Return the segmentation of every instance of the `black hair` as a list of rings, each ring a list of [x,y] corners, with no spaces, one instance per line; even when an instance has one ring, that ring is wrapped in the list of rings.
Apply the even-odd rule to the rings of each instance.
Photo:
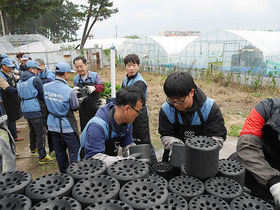
[[[116,106],[124,106],[129,105],[133,107],[135,107],[139,98],[141,101],[143,105],[144,103],[144,96],[140,88],[133,86],[127,86],[119,90],[116,94]]]
[[[75,61],[79,60],[83,60],[81,61],[85,64],[87,64],[87,61],[85,57],[80,56],[76,57],[73,61],[74,66],[75,65]]]
[[[140,64],[140,60],[138,56],[135,54],[129,54],[124,58],[124,62],[125,66],[130,62],[134,63],[133,64],[137,63],[139,65]]]
[[[55,75],[62,76],[67,72],[55,72]]]
[[[175,97],[176,98],[183,97],[187,95],[191,92],[192,89],[195,89],[196,86],[192,76],[189,72],[177,72],[170,74],[165,81],[164,86],[164,91],[167,96],[167,97],[171,98]]]

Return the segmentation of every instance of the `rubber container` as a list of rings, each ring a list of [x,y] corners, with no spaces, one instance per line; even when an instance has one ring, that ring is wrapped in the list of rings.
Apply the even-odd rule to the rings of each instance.
[[[98,175],[90,178],[85,178],[76,183],[72,190],[72,194],[73,198],[74,198],[81,203],[83,208],[85,208],[91,204],[96,202],[113,199],[117,199],[120,188],[120,185],[118,181],[114,178],[107,175]]]
[[[74,179],[70,176],[66,174],[60,173],[56,173],[54,174],[50,174],[42,176],[38,178],[29,184],[25,191],[27,196],[32,200],[33,205],[34,205],[45,199],[51,198],[53,197],[62,196],[71,197],[71,192],[74,185]]]
[[[245,175],[245,167],[239,162],[235,160],[227,159],[220,159],[218,165],[218,172],[217,176],[220,176],[230,178],[236,181],[240,184],[242,188],[244,187]]]
[[[112,199],[110,200],[102,201],[94,203],[87,207],[85,210],[133,210],[133,208],[127,204],[121,201]]]
[[[200,195],[202,195],[204,192],[204,187],[203,182],[198,179],[194,177],[183,175],[175,177],[169,181],[169,190],[173,193],[182,196],[185,200],[189,201],[194,197]]]
[[[105,174],[107,169],[106,164],[104,161],[92,158],[87,158],[89,159],[83,159],[79,161],[73,163],[67,168],[66,173],[74,178],[75,182],[75,183],[84,178],[88,178],[93,176],[96,175]]]
[[[141,178],[147,178],[149,175],[149,168],[148,164],[145,163],[136,159],[124,159],[115,162],[110,166],[107,169],[107,174],[112,177],[118,180],[121,186],[130,181]]]
[[[0,195],[15,194],[25,194],[25,190],[28,185],[32,182],[32,178],[31,174],[28,173],[23,171],[9,171],[11,172],[6,172],[2,174],[0,174]]]
[[[150,145],[148,144],[140,144],[138,145],[134,145],[129,147],[129,150],[130,154],[140,153],[142,155],[138,158],[141,159],[147,159],[149,160],[148,164],[152,164],[151,154],[150,149]]]
[[[227,202],[220,198],[212,195],[202,195],[195,197],[189,201],[189,210],[227,210],[231,210],[229,205]]]
[[[245,194],[247,195],[243,195],[232,200],[230,204],[231,210],[253,210],[260,209],[267,210],[274,210],[275,208],[275,207],[263,200],[259,198],[255,197],[251,195]]]
[[[186,173],[189,175],[203,180],[208,178],[213,177],[218,173],[218,160],[220,147],[218,142],[210,137],[202,136],[198,136],[196,137],[190,138],[185,141],[186,148],[184,149],[186,150],[185,155],[185,161]]]
[[[147,178],[143,178],[141,179],[137,179],[129,182],[124,185],[121,189],[119,194],[120,200],[121,200],[131,206],[132,208],[137,209],[144,209],[149,208],[166,203],[167,203],[168,196],[168,192],[161,182]]]
[[[31,210],[29,209],[33,206],[32,205],[31,199],[24,195],[20,194],[7,194],[9,195],[0,196],[0,210]]]
[[[212,177],[214,178],[209,178],[204,184],[205,188],[205,192],[212,195],[219,197],[226,201],[226,202],[230,204],[231,201],[237,197],[242,195],[243,191],[243,189],[239,183],[232,179],[225,177]]]
[[[173,178],[173,171],[172,167],[169,162],[155,162],[152,166],[153,172],[154,170],[156,174],[163,177],[164,178],[168,181]]]
[[[69,197],[59,196],[58,197],[54,197],[52,198],[46,199],[38,203],[29,210],[82,210],[82,207],[80,203],[74,199]]]

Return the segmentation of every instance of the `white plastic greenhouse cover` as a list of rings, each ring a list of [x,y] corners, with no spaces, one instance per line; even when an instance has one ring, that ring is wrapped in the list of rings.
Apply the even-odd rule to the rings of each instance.
[[[156,42],[158,43],[164,48],[168,55],[175,54],[180,54],[183,49],[190,43],[199,37],[197,36],[189,36],[177,37],[159,36],[147,36],[152,39]]]
[[[115,46],[117,50],[126,39],[127,41],[127,38],[116,38],[112,39],[95,39],[87,40],[84,47],[86,49],[95,48],[96,45],[98,45],[98,48],[102,47],[102,49],[110,49],[110,47]],[[80,41],[76,41],[74,42],[60,43],[56,45],[58,45],[64,47],[71,46],[77,47],[80,43]]]
[[[264,31],[255,31],[237,30],[224,30],[237,35],[250,42],[263,52],[264,56],[264,57],[273,55],[277,54],[280,55],[280,32]]]
[[[60,47],[54,44],[50,41],[48,42],[35,42],[25,45],[20,46],[15,48],[17,52],[43,52],[56,51],[60,50]]]
[[[2,40],[0,40],[0,54],[4,53],[9,54],[14,53],[16,52],[14,48],[9,42]]]

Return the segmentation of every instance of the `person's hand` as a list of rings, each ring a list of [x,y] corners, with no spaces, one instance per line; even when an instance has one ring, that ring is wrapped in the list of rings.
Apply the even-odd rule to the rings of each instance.
[[[79,92],[80,88],[77,86],[72,89],[77,93]]]
[[[141,153],[135,153],[130,155],[126,158],[131,159],[136,159],[140,157],[141,155]]]
[[[87,93],[89,94],[93,93],[96,89],[96,87],[94,86],[87,86]]]
[[[278,183],[277,183],[273,185],[270,187],[270,191],[274,199],[275,204],[277,208],[280,208],[280,182]]]

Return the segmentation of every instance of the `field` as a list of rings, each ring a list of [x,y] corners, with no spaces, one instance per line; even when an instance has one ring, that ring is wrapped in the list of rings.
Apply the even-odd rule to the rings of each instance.
[[[220,108],[225,120],[225,123],[228,130],[228,134],[231,135],[238,136],[244,122],[253,107],[260,101],[266,98],[277,97],[279,94],[279,90],[265,88],[261,88],[256,91],[249,88],[243,88],[242,86],[232,83],[225,85],[222,81],[216,82],[207,78],[205,79],[200,79],[196,80],[196,84],[205,92],[207,96],[215,100]],[[149,111],[150,130],[152,142],[156,150],[163,148],[158,131],[158,115],[161,105],[165,102],[166,97],[163,91],[163,85],[167,75],[161,75],[154,73],[141,72],[148,85],[148,98],[147,103]],[[28,126],[23,126],[28,123],[23,118],[16,123],[20,126],[24,127],[19,135],[20,137],[24,137],[26,139],[21,142],[17,142],[17,159],[16,159],[18,170],[26,171],[32,174],[33,179],[45,174],[53,173],[58,171],[56,163],[44,165],[42,166],[38,164],[38,157],[30,157],[28,134],[29,131]],[[111,82],[110,74],[111,75],[109,67],[101,70],[97,71],[104,82]],[[116,68],[116,84],[122,85],[121,84],[126,75],[125,69],[121,68]],[[78,117],[77,112],[75,117]]]

